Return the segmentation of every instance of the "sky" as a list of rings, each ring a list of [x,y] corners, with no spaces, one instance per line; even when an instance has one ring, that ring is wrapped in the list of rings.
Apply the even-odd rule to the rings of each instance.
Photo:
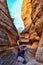
[[[14,18],[14,22],[13,22],[16,27],[17,28],[18,32],[22,32],[24,30],[24,26],[23,21],[21,17],[21,9],[23,0],[7,0],[8,7],[10,12],[11,17]]]

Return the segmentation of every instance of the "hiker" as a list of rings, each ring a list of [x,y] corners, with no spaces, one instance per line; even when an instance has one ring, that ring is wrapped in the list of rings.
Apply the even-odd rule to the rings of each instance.
[[[25,55],[25,50],[23,45],[19,45],[18,48],[18,62],[23,62],[24,64],[25,60],[25,56],[24,53]]]

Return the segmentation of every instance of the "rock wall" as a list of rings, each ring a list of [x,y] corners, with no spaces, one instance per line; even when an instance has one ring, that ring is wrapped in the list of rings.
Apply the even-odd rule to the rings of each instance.
[[[26,44],[27,50],[26,49],[25,58],[27,60],[27,64],[26,65],[35,65],[36,64],[36,65],[43,65],[43,4],[42,4],[43,3],[43,0],[31,0],[31,5],[32,5],[32,11],[31,11],[31,20],[32,20],[32,22],[30,26],[28,25],[28,27],[27,28],[25,28],[25,30],[20,35],[21,38],[20,38],[22,41],[19,42],[22,43],[23,40],[23,44]],[[22,2],[25,3],[21,6],[24,7],[24,4],[26,4],[27,5],[26,2],[28,1],[26,0],[26,2]],[[24,12],[22,17],[25,18],[26,12],[24,16]],[[27,7],[25,7],[25,9],[22,10],[23,11],[26,10]],[[29,36],[27,37],[26,34]],[[29,9],[29,6],[28,6],[28,9]],[[29,17],[27,21],[29,20]],[[30,22],[27,23],[30,24]],[[28,41],[25,40],[28,39]],[[25,21],[27,20],[25,19]],[[28,3],[29,4],[29,2]],[[23,21],[24,22],[24,20]],[[25,23],[26,24],[26,22]],[[40,63],[42,63],[40,64]],[[28,0],[29,1],[29,0]],[[29,11],[28,12],[29,12]],[[26,42],[25,42],[26,41]]]
[[[29,27],[31,24],[32,23],[31,16],[32,9],[31,0],[23,0],[23,2],[21,12],[22,12],[21,15],[22,19],[24,23],[25,28]]]
[[[0,58],[0,65],[43,65],[43,0],[30,0],[32,1],[28,0],[23,0],[22,11],[23,15],[22,13],[22,18],[24,22],[25,28],[23,32],[19,35],[19,42],[21,45],[22,47],[23,45],[22,50],[25,50],[24,56],[26,63],[18,62],[17,59],[18,55],[18,51],[17,47],[15,49],[15,46],[17,46],[17,44],[18,33],[14,25],[13,26],[13,21],[11,17],[10,16],[8,9],[7,4],[5,0],[0,0],[0,55],[1,53]],[[5,51],[5,53],[1,54],[2,51]],[[28,5],[28,9],[27,7]]]
[[[13,24],[13,20],[10,15],[9,12],[7,5],[6,0],[0,0],[0,52],[6,50],[7,50],[8,46],[9,47],[15,46],[13,47],[17,46],[17,43],[18,33],[15,26]]]

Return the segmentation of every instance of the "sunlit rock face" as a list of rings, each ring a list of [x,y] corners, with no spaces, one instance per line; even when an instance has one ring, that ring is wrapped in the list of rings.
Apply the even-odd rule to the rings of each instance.
[[[24,23],[25,28],[30,26],[32,22],[31,18],[31,14],[32,10],[31,0],[23,0],[23,2],[21,12],[22,12],[21,16]]]
[[[26,46],[27,48],[25,55],[25,58],[28,63],[25,65],[43,65],[43,3],[42,5],[43,1],[41,0],[31,0],[32,6],[32,10],[31,15],[32,19],[32,23],[30,27],[30,30],[29,28],[28,30],[29,26],[26,28],[25,29],[22,33],[21,36],[21,42],[26,40],[26,36],[27,38],[26,34],[28,34],[29,35],[28,40],[29,41],[31,41],[27,43],[30,44],[28,43],[33,44],[29,46],[30,45]],[[27,45],[26,41],[24,44],[26,43],[26,45]],[[26,2],[25,1],[25,3],[26,3]],[[26,6],[26,8],[27,8],[27,7]],[[25,17],[25,16],[24,15],[24,17]],[[24,36],[24,34],[25,34],[25,35]],[[30,43],[30,42],[31,42],[32,43]]]
[[[26,25],[25,27],[26,27],[25,30],[22,32],[23,35],[23,32],[24,32],[26,33],[29,34],[30,39],[33,45],[31,45],[37,47],[38,45],[37,44],[39,43],[40,37],[43,31],[43,4],[42,5],[43,1],[42,0],[41,1],[40,0],[32,0],[30,1],[30,0],[25,0],[25,1],[24,0],[22,5],[22,18],[24,22],[24,25]],[[29,21],[28,20],[33,20],[29,23]],[[28,5],[31,4],[30,9],[29,6]],[[28,15],[28,16],[25,17],[25,15]],[[27,6],[29,7],[27,8]],[[28,24],[26,25],[26,23]],[[30,24],[32,25],[30,26]],[[30,26],[30,29],[29,26]],[[30,14],[28,15],[28,14]],[[31,18],[33,18],[31,19]],[[32,22],[32,24],[31,23]],[[29,15],[30,15],[30,16]],[[29,17],[29,18],[28,18]],[[28,23],[27,23],[28,22]],[[29,24],[29,25],[28,25]]]
[[[34,1],[34,3],[33,3],[33,0],[25,0],[25,1],[23,0],[22,9],[21,11],[22,11],[21,17],[22,16],[23,22],[24,22],[25,30],[23,30],[22,34],[21,34],[21,38],[22,40],[25,39],[26,40],[26,34],[28,34],[29,35],[29,38],[28,38],[28,45],[30,43],[30,44],[34,44],[32,46],[34,46],[36,48],[38,47],[38,44],[40,39],[35,29],[35,26],[34,23],[33,23],[35,20],[33,20],[34,17],[33,16],[35,16],[35,15],[33,15],[34,14],[34,7],[36,6],[37,9],[37,6],[34,3],[36,3],[39,4],[39,2],[37,0],[36,1]],[[37,14],[38,12],[36,12],[36,8],[35,11]],[[39,8],[41,7],[39,6]],[[24,35],[22,36],[22,35]],[[34,5],[33,4],[34,4]],[[35,6],[34,6],[35,5]],[[31,18],[32,18],[32,19]],[[37,27],[37,26],[36,26]],[[25,34],[25,35],[24,34]],[[29,42],[30,41],[30,42]]]

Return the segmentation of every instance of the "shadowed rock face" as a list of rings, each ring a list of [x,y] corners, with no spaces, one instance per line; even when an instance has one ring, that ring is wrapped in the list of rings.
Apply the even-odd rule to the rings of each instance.
[[[43,62],[43,34],[42,32],[41,38],[39,44],[39,46],[36,53],[36,60],[41,61],[39,62]]]
[[[18,33],[15,26],[13,24],[13,20],[10,15],[9,12],[7,5],[6,0],[0,0],[0,51],[2,51],[7,50],[5,49],[11,46],[12,47],[13,46],[17,46],[17,43]]]
[[[15,65],[17,55],[16,57],[16,54],[11,51],[6,51],[6,53],[4,53],[4,54],[0,56],[0,65],[12,65],[10,64]]]

